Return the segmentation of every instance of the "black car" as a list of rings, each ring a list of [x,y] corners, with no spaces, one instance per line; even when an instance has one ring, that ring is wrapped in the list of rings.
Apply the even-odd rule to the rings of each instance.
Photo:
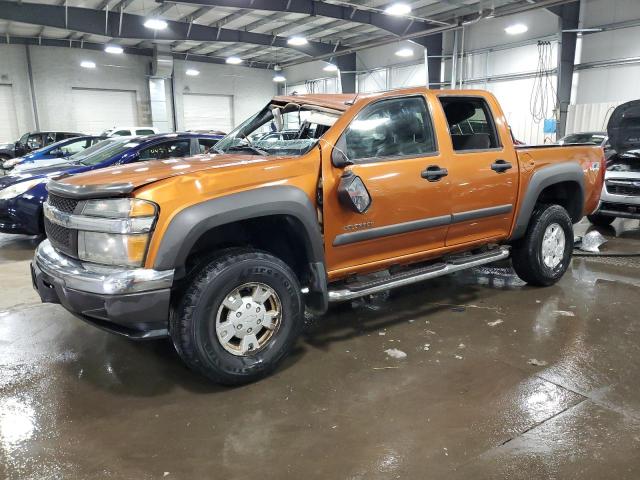
[[[84,135],[80,133],[66,132],[56,132],[49,131],[45,132],[28,132],[21,136],[20,139],[13,143],[0,144],[0,162],[6,160],[17,157],[23,156],[34,150],[36,150],[55,142],[66,139]]]

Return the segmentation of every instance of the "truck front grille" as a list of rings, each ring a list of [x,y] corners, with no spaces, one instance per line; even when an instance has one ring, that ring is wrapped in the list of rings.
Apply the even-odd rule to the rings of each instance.
[[[67,213],[74,213],[75,210],[79,202],[73,199],[62,197],[56,195],[50,194],[48,197],[48,203],[52,206],[61,211]]]
[[[48,238],[54,248],[62,253],[72,257],[77,258],[77,231],[75,230],[64,227],[51,222],[45,217],[44,221],[45,231]]]
[[[606,188],[608,193],[616,195],[640,196],[640,181],[636,180],[611,180],[606,182]]]

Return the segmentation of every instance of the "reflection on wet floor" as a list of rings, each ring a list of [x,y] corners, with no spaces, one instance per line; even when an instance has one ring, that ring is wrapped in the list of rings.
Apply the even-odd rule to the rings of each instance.
[[[30,239],[0,238],[2,296],[0,300],[0,479],[115,478],[138,479],[248,478],[388,479],[551,478],[640,479],[640,389],[638,382],[640,325],[633,301],[640,289],[640,265],[627,258],[576,258],[564,279],[553,287],[540,289],[522,285],[506,262],[414,285],[366,301],[336,306],[323,318],[313,318],[293,354],[272,377],[242,388],[228,389],[212,385],[182,366],[169,341],[137,344],[87,326],[55,305],[40,305],[32,293],[27,268],[33,246]],[[632,249],[640,246],[639,223],[615,221],[613,232],[604,233],[616,248]],[[575,228],[583,234],[590,226],[582,223]]]

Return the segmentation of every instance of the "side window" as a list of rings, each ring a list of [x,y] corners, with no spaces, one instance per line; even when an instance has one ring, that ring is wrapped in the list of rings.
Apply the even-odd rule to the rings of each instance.
[[[199,152],[201,153],[205,153],[218,142],[218,140],[212,139],[206,139],[200,138],[199,140],[198,138]]]
[[[56,134],[54,133],[47,133],[45,137],[45,145],[56,142]]]
[[[441,97],[440,99],[448,124],[454,150],[459,151],[486,150],[500,147],[492,114],[485,100],[480,98],[470,97]]]
[[[113,132],[113,136],[131,136],[131,131],[129,130],[120,130],[114,133]]]
[[[183,140],[175,140],[156,144],[141,151],[139,157],[140,161],[158,159],[162,160],[172,158],[188,156],[190,153],[190,139],[185,139]]]
[[[60,148],[65,154],[70,155],[77,153],[85,149],[88,145],[87,139],[80,139],[82,140],[75,141],[63,146]]]
[[[378,101],[362,110],[351,123],[339,142],[340,148],[344,148],[348,158],[353,161],[369,159],[382,159],[386,158],[420,156],[433,153],[437,150],[432,122],[424,98],[417,96]]]
[[[43,146],[42,139],[42,135],[40,134],[36,134],[34,135],[30,135],[28,138],[27,145],[29,149],[33,150],[41,148]]]
[[[153,130],[149,129],[137,129],[136,131],[136,135],[153,135],[155,132]]]

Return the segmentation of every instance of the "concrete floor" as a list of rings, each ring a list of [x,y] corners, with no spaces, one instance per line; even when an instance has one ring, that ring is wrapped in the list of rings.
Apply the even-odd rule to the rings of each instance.
[[[507,268],[490,267],[394,292],[390,298],[375,305],[337,307],[311,327],[285,365],[272,377],[247,387],[230,389],[214,386],[184,368],[168,342],[137,344],[87,326],[56,305],[41,305],[32,290],[27,267],[35,243],[29,238],[0,235],[0,479],[97,478],[132,479],[162,478],[295,479],[478,479],[483,478],[640,479],[640,317],[640,263],[635,259],[576,259],[564,279],[554,287],[540,290],[522,286]],[[604,249],[640,252],[639,222],[617,222],[606,233],[612,240]]]

